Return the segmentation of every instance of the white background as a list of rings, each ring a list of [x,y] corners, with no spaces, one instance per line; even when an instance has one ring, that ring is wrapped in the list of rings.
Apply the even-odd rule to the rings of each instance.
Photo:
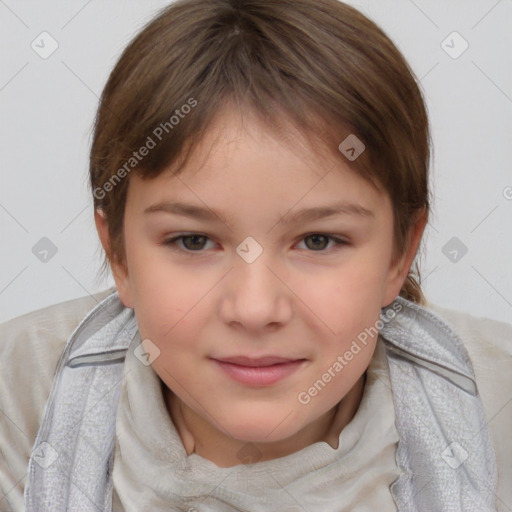
[[[30,1],[0,0],[0,159],[0,321],[55,303],[103,290],[114,283],[96,279],[102,255],[93,222],[92,201],[87,188],[88,155],[92,124],[101,90],[120,52],[140,28],[167,2],[161,1],[94,0]],[[512,1],[508,0],[390,0],[349,2],[378,23],[402,50],[420,80],[426,96],[433,131],[434,151],[431,180],[434,190],[433,214],[424,238],[424,255],[421,259],[423,288],[429,300],[439,305],[512,323],[512,59]],[[49,32],[60,46],[48,59],[42,59],[30,46],[43,30]],[[440,43],[455,30],[470,44],[467,50],[455,60],[446,53]],[[43,237],[50,238],[58,252],[44,264],[32,253],[32,247]],[[454,263],[443,252],[446,243],[455,236],[469,249]],[[446,40],[456,53],[463,42],[455,36]]]

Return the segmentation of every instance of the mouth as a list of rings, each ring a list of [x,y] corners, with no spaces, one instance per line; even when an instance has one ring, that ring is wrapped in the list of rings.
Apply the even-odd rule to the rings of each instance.
[[[257,358],[251,358],[244,356],[238,356],[220,359],[212,359],[224,374],[236,381],[246,385],[259,387],[272,385],[281,380],[289,376],[300,368],[306,363],[307,359],[294,359],[272,356]]]

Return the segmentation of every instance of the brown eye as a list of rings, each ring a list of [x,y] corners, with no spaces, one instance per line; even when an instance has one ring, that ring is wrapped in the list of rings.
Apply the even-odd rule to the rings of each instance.
[[[315,234],[307,236],[303,239],[305,240],[309,240],[312,242],[310,243],[306,243],[306,245],[309,249],[316,250],[321,250],[325,249],[328,244],[329,240],[329,237],[319,234]]]
[[[208,237],[201,235],[188,235],[181,238],[186,249],[191,250],[197,250],[203,248]]]
[[[192,253],[203,253],[206,244],[209,239],[207,236],[199,234],[188,234],[186,235],[182,235],[171,238],[162,242],[162,245],[174,250],[179,251],[183,253],[193,255]]]
[[[328,254],[331,252],[330,249],[334,250],[350,245],[348,241],[343,239],[325,234],[319,233],[310,233],[312,234],[305,235],[302,240],[305,240],[304,244],[309,252],[317,252],[321,254]],[[330,242],[334,244],[330,247],[328,247]]]

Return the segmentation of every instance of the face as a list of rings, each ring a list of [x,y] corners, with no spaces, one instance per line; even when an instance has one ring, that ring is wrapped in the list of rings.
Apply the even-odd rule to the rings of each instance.
[[[283,440],[312,424],[334,407],[363,375],[373,354],[376,338],[369,337],[355,349],[353,343],[366,328],[376,325],[381,309],[398,295],[411,261],[402,269],[392,261],[393,219],[389,197],[375,189],[348,167],[341,152],[337,160],[304,151],[303,143],[294,148],[271,136],[267,128],[247,116],[242,127],[236,114],[226,111],[219,115],[215,126],[179,176],[168,171],[149,181],[131,175],[124,220],[127,273],[119,269],[114,272],[122,303],[134,309],[142,338],[150,340],[161,352],[152,365],[162,380],[183,404],[224,434],[241,441],[268,442]],[[268,366],[278,360],[255,361],[267,357],[283,359],[280,365]],[[338,209],[327,216],[320,215],[323,208]],[[226,361],[241,356],[248,361]]]

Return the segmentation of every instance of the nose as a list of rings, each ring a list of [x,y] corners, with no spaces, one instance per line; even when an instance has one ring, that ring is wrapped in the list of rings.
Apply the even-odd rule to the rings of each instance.
[[[246,330],[256,332],[274,330],[290,321],[293,312],[292,305],[293,293],[286,283],[285,271],[266,257],[265,252],[255,261],[249,263],[236,256],[233,268],[224,279],[220,308],[220,315],[223,322],[232,326],[237,326]]]

